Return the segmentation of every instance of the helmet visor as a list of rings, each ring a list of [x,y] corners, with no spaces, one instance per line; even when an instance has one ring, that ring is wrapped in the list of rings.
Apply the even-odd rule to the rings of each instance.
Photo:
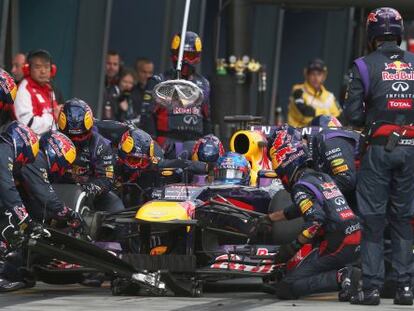
[[[124,162],[125,162],[125,164],[131,168],[134,168],[139,169],[137,168],[143,169],[147,168],[151,163],[150,159],[146,157],[139,157],[131,155],[127,155]]]
[[[225,180],[230,179],[235,180],[233,179],[242,180],[243,178],[244,172],[238,169],[226,168],[228,169],[218,169],[216,173],[216,179],[221,180]]]
[[[183,56],[183,61],[189,64],[195,64],[199,62],[200,58],[200,52],[184,51]],[[174,53],[172,56],[172,60],[175,62],[179,61],[178,60],[178,54]]]
[[[88,133],[72,135],[70,134],[68,135],[73,142],[81,142],[85,141],[89,139],[91,135],[91,132],[86,132]]]

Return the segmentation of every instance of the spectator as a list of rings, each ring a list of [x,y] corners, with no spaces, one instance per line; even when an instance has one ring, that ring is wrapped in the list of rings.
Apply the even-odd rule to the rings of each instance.
[[[60,109],[55,98],[55,94],[49,80],[56,74],[56,67],[53,65],[50,53],[45,50],[36,50],[29,53],[27,57],[27,64],[23,67],[24,78],[21,82],[18,89],[15,102],[15,112],[17,120],[29,126],[36,134],[40,135],[52,129],[56,128],[55,123]]]
[[[153,62],[149,59],[145,58],[139,58],[136,60],[135,67],[137,78],[137,87],[142,91],[142,95],[147,85],[148,79],[149,79],[153,76],[154,70],[154,66]]]
[[[136,76],[134,71],[130,69],[126,69],[121,72],[119,83],[118,82],[119,95],[117,99],[117,104],[115,109],[116,113],[115,118],[118,121],[123,122],[127,120],[135,119],[139,116],[140,110],[140,99],[133,97],[131,93],[137,80]]]
[[[121,58],[119,53],[115,51],[109,51],[107,54],[106,58],[105,73],[106,74],[105,79],[105,87],[107,88],[111,86],[113,86],[117,84],[119,79],[119,75],[121,67]]]
[[[105,120],[111,120],[115,118],[114,104],[116,100],[119,95],[119,89],[116,87],[119,81],[119,77],[121,66],[121,58],[119,53],[115,51],[108,51],[106,58],[105,71],[105,80],[104,103],[104,108],[102,112],[101,118]]]
[[[337,117],[341,114],[341,110],[336,101],[335,96],[323,86],[327,76],[327,68],[324,62],[320,59],[313,59],[304,70],[305,80],[304,84],[297,84],[293,86],[288,109],[288,124],[295,127],[303,127],[308,125],[315,116],[326,115]]]
[[[148,80],[153,76],[154,70],[154,66],[153,62],[149,59],[145,58],[138,58],[136,61],[135,66],[137,82],[133,89],[131,93],[131,97],[137,108],[140,110],[142,106],[143,97],[146,89]]]
[[[26,55],[22,53],[17,53],[13,58],[12,63],[12,67],[11,72],[15,80],[16,84],[18,84],[23,80],[24,76],[23,70],[23,66],[26,62]]]

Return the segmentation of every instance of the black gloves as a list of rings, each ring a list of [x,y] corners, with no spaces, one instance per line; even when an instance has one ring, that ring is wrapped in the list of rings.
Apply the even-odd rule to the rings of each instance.
[[[27,212],[26,208],[22,205],[23,206],[16,206],[9,211],[10,212],[12,216],[9,220],[10,221],[12,226],[15,227],[20,227],[20,229],[25,229],[30,222],[31,222],[31,218]],[[8,213],[9,212],[6,212],[6,217]]]
[[[83,219],[79,213],[73,210],[70,210],[69,214],[68,212],[67,223],[71,228],[75,229],[79,229],[82,225],[83,223]]]
[[[275,263],[285,263],[293,257],[302,246],[302,245],[296,238],[296,240],[288,244],[282,245],[275,256]]]
[[[249,235],[251,238],[256,236],[259,232],[270,232],[271,230],[272,221],[270,219],[268,214],[253,219],[248,223],[250,224]]]
[[[50,236],[50,233],[45,229],[43,227],[40,223],[33,221],[31,221],[25,231],[25,233],[27,233],[33,238],[37,238],[43,236]]]
[[[88,197],[93,197],[100,193],[102,190],[102,188],[97,185],[92,183],[87,183],[89,184],[82,184],[81,187],[84,192],[85,192]]]
[[[293,97],[294,102],[297,108],[303,115],[303,116],[310,117],[314,117],[316,113],[315,109],[312,106],[305,104],[304,100],[302,96],[303,94],[303,90],[299,89],[297,90],[295,90],[292,95]]]
[[[55,218],[61,220],[66,221],[67,225],[72,228],[76,230],[80,229],[83,224],[83,219],[79,213],[65,206],[60,212],[55,215]]]

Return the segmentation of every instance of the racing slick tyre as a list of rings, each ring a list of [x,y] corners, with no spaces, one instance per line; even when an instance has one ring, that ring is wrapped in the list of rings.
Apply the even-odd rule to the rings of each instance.
[[[300,233],[304,222],[301,217],[296,219],[274,222],[272,226],[272,232],[273,242],[278,245],[286,244],[296,239]],[[293,204],[290,195],[287,191],[283,189],[276,193],[276,194],[272,199],[269,206],[269,213],[281,210]]]
[[[124,278],[114,278],[111,282],[111,291],[113,296],[134,296],[139,295],[140,288],[139,285],[132,282],[131,281]]]
[[[86,195],[78,185],[72,184],[58,184],[54,183],[53,186],[54,189],[59,198],[66,204],[66,206],[82,214],[82,210],[85,205],[87,200]]]

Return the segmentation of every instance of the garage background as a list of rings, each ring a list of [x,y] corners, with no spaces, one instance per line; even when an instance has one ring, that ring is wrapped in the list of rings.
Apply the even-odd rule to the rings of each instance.
[[[211,80],[213,93],[212,98],[213,121],[222,126],[223,115],[232,114],[250,114],[263,116],[267,123],[274,124],[275,112],[281,108],[285,115],[291,85],[303,81],[303,69],[310,58],[319,57],[326,61],[329,71],[327,86],[340,100],[346,78],[346,73],[353,59],[365,53],[364,29],[366,16],[375,1],[375,6],[392,6],[400,10],[408,25],[414,14],[414,1],[398,0],[389,1],[347,0],[284,0],[192,0],[189,29],[199,33],[203,40],[203,58],[199,70]],[[137,57],[148,57],[155,62],[156,73],[170,68],[169,47],[172,35],[180,30],[185,0],[58,0],[0,0],[0,63],[9,70],[12,55],[18,52],[27,52],[41,47],[50,51],[58,68],[56,83],[62,90],[66,99],[74,96],[86,99],[99,114],[101,108],[104,80],[104,56],[108,49],[120,51],[125,66],[132,66]],[[266,80],[266,90],[258,93],[260,77],[254,74],[248,75],[245,84],[239,84],[233,75],[222,76],[216,75],[216,58],[229,58],[230,54],[239,57],[246,55],[257,60],[265,66]]]

